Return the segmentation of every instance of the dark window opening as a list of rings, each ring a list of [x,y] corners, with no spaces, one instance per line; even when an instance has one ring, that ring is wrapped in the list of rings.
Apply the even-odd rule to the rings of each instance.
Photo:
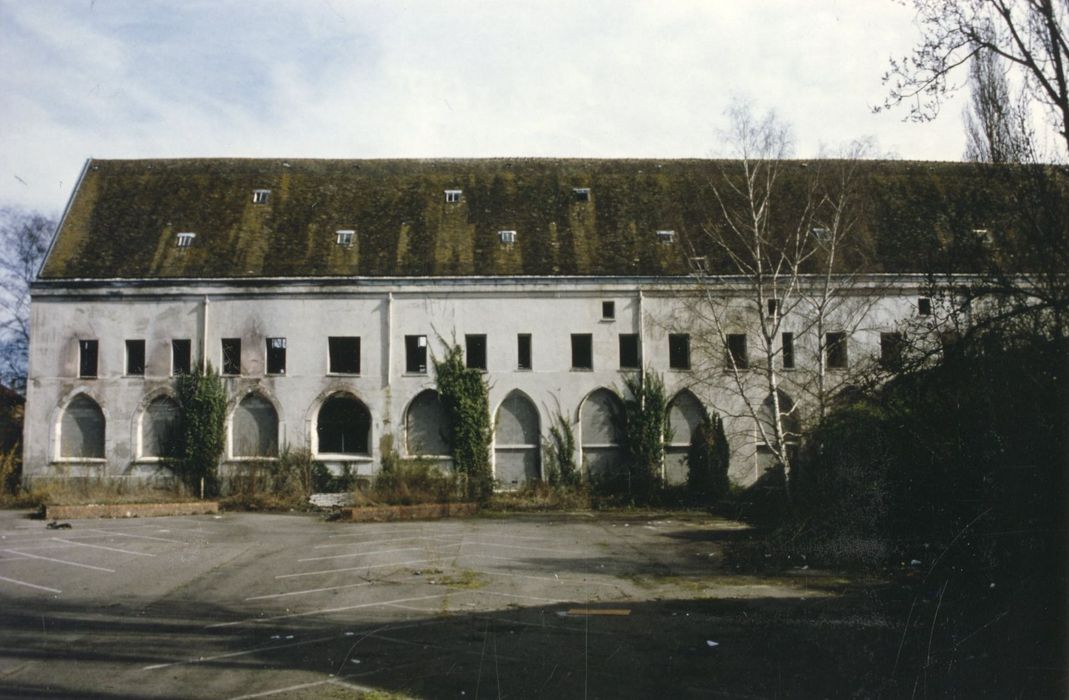
[[[776,317],[779,311],[779,300],[774,298],[767,300],[767,315],[770,319]]]
[[[880,362],[883,367],[887,369],[894,369],[900,367],[904,355],[905,347],[905,339],[902,333],[898,332],[884,332],[880,334]]]
[[[533,366],[532,363],[532,342],[530,334],[517,334],[517,368],[521,370],[531,370]]]
[[[329,372],[339,374],[360,374],[360,337],[328,337],[329,361]]]
[[[745,334],[727,334],[727,356],[726,360],[728,367],[734,366],[739,369],[748,369],[748,361],[747,338]]]
[[[425,335],[405,335],[406,364],[406,373],[427,374],[427,340]]]
[[[286,370],[286,351],[287,343],[286,338],[268,338],[266,342],[267,350],[267,374],[285,374]]]
[[[466,361],[466,366],[472,369],[487,370],[486,351],[486,335],[479,335],[465,335]]]
[[[172,375],[188,374],[191,369],[191,339],[172,339]]]
[[[131,376],[144,376],[145,372],[145,340],[126,340],[126,375]]]
[[[621,369],[640,369],[640,353],[639,338],[637,334],[619,334],[619,364]]]
[[[571,334],[571,341],[572,369],[581,370],[593,370],[592,351],[592,334]]]
[[[98,340],[79,340],[79,376],[89,378],[96,377],[98,373]]]
[[[590,200],[590,188],[573,188],[573,192],[576,202],[580,202],[584,203]]]
[[[668,339],[669,341],[669,365],[671,369],[688,370],[691,368],[690,352],[690,336],[686,334],[670,334]]]
[[[841,332],[826,333],[825,353],[826,355],[826,364],[829,369],[842,369],[846,368],[848,363],[847,350],[847,341],[846,334]]]
[[[241,375],[241,339],[237,338],[223,338],[221,342],[222,346],[222,373],[225,375]]]
[[[782,367],[785,369],[792,369],[795,367],[794,344],[794,334],[786,332],[781,335],[782,357]]]
[[[931,315],[932,308],[931,305],[931,299],[926,297],[918,297],[917,304],[918,315],[923,316],[927,316]]]
[[[317,421],[318,453],[369,455],[369,444],[371,417],[365,405],[355,397],[342,395],[329,398],[320,409]]]
[[[602,301],[602,320],[611,320],[615,319],[615,303],[612,301]]]

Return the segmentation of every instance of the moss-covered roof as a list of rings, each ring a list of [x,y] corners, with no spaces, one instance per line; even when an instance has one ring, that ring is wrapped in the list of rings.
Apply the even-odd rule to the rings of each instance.
[[[593,275],[675,276],[690,273],[690,256],[706,255],[711,273],[737,272],[705,232],[723,223],[712,186],[738,170],[737,162],[701,160],[584,160],[574,159],[376,160],[183,159],[179,160],[90,160],[41,274],[41,279],[171,278]],[[871,272],[911,272],[928,270],[935,256],[946,256],[975,229],[998,227],[1009,205],[1003,179],[991,177],[990,169],[970,164],[875,161],[861,163],[857,184],[857,235],[847,263]],[[836,162],[783,162],[783,192],[774,215],[785,226],[793,225],[814,177],[833,177]],[[195,232],[194,244],[181,248],[176,244],[178,232]],[[337,245],[337,230],[354,230],[351,246]],[[498,231],[516,230],[515,244],[502,245]],[[253,190],[271,190],[266,203],[254,203]],[[655,233],[659,230],[675,231],[673,243],[663,243]],[[444,191],[462,190],[459,203],[447,203]],[[589,201],[582,201],[575,188],[590,188]]]

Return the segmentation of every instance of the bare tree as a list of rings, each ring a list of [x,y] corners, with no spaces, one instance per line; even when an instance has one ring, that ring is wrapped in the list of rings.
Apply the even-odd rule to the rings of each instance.
[[[994,163],[1022,163],[1028,156],[1033,137],[1030,121],[1030,112],[1025,98],[1015,100],[1011,96],[1003,61],[997,54],[984,50],[976,55],[969,67],[970,102],[962,112],[967,141],[964,157],[968,161]]]
[[[25,385],[29,338],[29,286],[35,278],[56,226],[55,220],[38,213],[3,207],[0,211],[0,381],[21,391]]]
[[[935,118],[946,95],[961,86],[951,81],[955,70],[976,60],[985,60],[985,54],[999,57],[1019,75],[1033,103],[1044,108],[1062,143],[1062,157],[1069,155],[1069,45],[1066,33],[1069,28],[1069,3],[1065,0],[913,0],[922,37],[909,56],[894,60],[882,79],[890,91],[882,109],[908,102],[912,120],[926,121]]]
[[[717,210],[705,233],[710,243],[733,270],[734,284],[725,285],[722,277],[710,277],[702,265],[695,268],[700,302],[692,307],[684,323],[691,329],[702,357],[724,358],[722,366],[714,360],[699,380],[720,390],[729,389],[735,406],[717,406],[720,414],[750,419],[757,442],[790,475],[793,450],[801,438],[802,406],[788,395],[804,396],[806,404],[822,416],[830,396],[843,381],[843,375],[829,378],[827,336],[832,325],[846,337],[863,321],[872,297],[847,292],[858,282],[858,275],[842,273],[850,263],[841,253],[857,232],[857,158],[866,148],[855,145],[842,160],[790,164],[791,131],[771,112],[759,118],[746,106],[736,106],[729,111],[730,128],[725,137],[736,147],[737,169],[728,165],[710,185]],[[756,340],[755,359],[750,359],[749,339]],[[787,178],[787,167],[796,170]]]

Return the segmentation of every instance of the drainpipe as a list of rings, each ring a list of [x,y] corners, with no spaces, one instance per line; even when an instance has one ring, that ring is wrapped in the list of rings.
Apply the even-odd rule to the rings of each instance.
[[[207,356],[207,344],[208,314],[209,298],[206,294],[203,299],[202,330],[202,346],[201,359],[200,363],[202,372],[206,372]]]

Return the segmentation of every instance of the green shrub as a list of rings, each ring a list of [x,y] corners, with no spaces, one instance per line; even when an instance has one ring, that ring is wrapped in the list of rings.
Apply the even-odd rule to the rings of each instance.
[[[549,438],[543,441],[543,452],[546,478],[550,486],[554,487],[577,488],[580,483],[580,475],[575,460],[576,444],[571,424],[568,419],[558,410],[550,423]]]
[[[633,503],[650,504],[661,486],[661,469],[664,457],[664,444],[670,440],[671,436],[667,421],[667,401],[663,382],[657,374],[645,371],[624,380],[628,396],[623,403],[623,411],[618,417],[617,429],[625,455],[625,481],[621,484],[626,490],[626,496]]]
[[[687,455],[687,489],[692,497],[700,504],[713,504],[728,494],[730,484],[728,476],[730,456],[730,449],[723,427],[723,422],[718,415],[710,416],[703,406],[701,421],[693,432],[690,446]]]
[[[430,460],[416,458],[409,460],[396,459],[381,468],[373,483],[370,496],[374,502],[391,505],[408,505],[428,503],[448,503],[457,500],[460,491],[456,475],[445,472]]]
[[[493,480],[490,459],[491,432],[488,399],[488,391],[483,374],[479,371],[465,367],[461,348],[455,344],[446,348],[445,357],[434,360],[439,396],[446,415],[446,429],[449,443],[452,447],[453,466],[461,480],[466,497],[484,503],[493,492]]]

